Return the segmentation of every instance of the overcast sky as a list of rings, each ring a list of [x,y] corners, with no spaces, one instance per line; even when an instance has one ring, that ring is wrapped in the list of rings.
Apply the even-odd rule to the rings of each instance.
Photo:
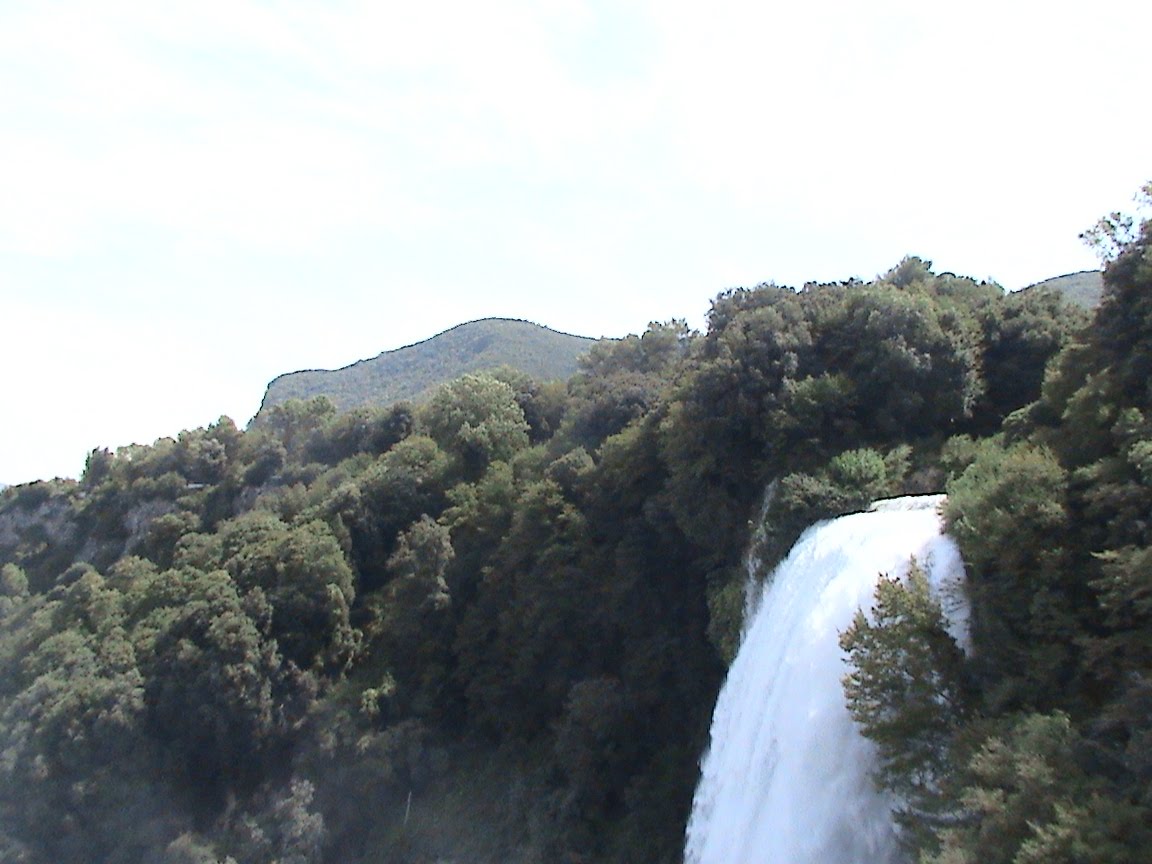
[[[93,447],[145,442],[228,415],[244,426],[274,375],[303,368],[335,368],[484,316],[517,317],[585,336],[620,336],[675,317],[701,328],[712,296],[727,287],[873,277],[912,253],[932,260],[938,270],[994,279],[1009,289],[1097,264],[1076,236],[1107,211],[1126,208],[1152,172],[1146,81],[1152,4],[812,0],[789,3],[564,0],[352,2],[0,0],[0,357],[5,405],[0,426],[0,483],[78,474]]]

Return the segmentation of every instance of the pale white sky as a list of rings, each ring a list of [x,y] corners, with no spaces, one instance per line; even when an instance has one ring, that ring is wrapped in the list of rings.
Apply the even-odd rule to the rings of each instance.
[[[1100,4],[971,0],[810,0],[804,3],[655,0],[425,0],[346,2],[0,0],[0,361],[5,409],[0,427],[0,483],[79,473],[90,448],[150,441],[228,415],[244,426],[274,375],[302,368],[333,368],[423,339],[463,321],[490,316],[517,317],[588,336],[619,336],[677,316],[701,327],[712,296],[729,286],[873,277],[913,253],[944,270],[996,280],[1008,288],[1096,265],[1076,236],[1107,211],[1124,208],[1152,172],[1144,90],[1152,5],[1140,0]]]

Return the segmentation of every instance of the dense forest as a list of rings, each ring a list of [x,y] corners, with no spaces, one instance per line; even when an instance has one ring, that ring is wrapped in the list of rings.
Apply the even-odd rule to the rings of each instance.
[[[462,376],[421,404],[339,412],[324,398],[275,404],[244,431],[228,419],[144,446],[92,451],[81,480],[33,483],[0,491],[0,862],[7,862],[605,862],[677,862],[715,697],[739,639],[750,538],[760,579],[808,524],[890,495],[948,491],[947,520],[969,567],[974,610],[973,654],[956,652],[919,583],[881,584],[876,614],[843,635],[853,665],[846,686],[852,709],[883,755],[878,780],[902,792],[910,858],[930,862],[1137,862],[1152,838],[1152,229],[1109,219],[1094,234],[1108,261],[1103,299],[1094,316],[1043,289],[1012,294],[909,257],[875,281],[728,290],[714,299],[703,334],[674,321],[593,348],[569,382],[540,382],[507,368]],[[903,668],[937,670],[910,680]]]

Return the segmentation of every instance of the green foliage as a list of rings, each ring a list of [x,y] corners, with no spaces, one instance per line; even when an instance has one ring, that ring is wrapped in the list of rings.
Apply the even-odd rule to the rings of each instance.
[[[139,812],[146,809],[130,790],[124,763],[131,764],[143,704],[140,675],[136,670],[131,646],[121,633],[111,632],[103,639],[68,631],[49,638],[27,661],[30,683],[5,709],[2,722],[8,731],[0,780],[5,791],[2,800],[10,828],[34,848],[72,860],[101,860],[101,851],[116,847],[115,830],[127,827],[114,810],[118,805]],[[85,825],[111,820],[95,832],[85,831]]]
[[[1091,228],[1081,234],[1081,239],[1094,249],[1106,264],[1114,261],[1137,246],[1146,235],[1147,222],[1140,223],[1130,214],[1115,211],[1102,218]],[[1145,210],[1152,204],[1152,181],[1144,185],[1138,192],[1135,199]]]
[[[565,778],[567,806],[580,810],[584,821],[594,824],[619,813],[628,781],[628,769],[638,745],[637,719],[634,715],[635,707],[625,686],[617,678],[597,677],[579,681],[570,688],[556,732],[554,747],[556,763]]]
[[[1098,595],[1103,621],[1108,630],[1088,641],[1090,658],[1097,675],[1114,680],[1120,676],[1122,670],[1152,668],[1152,641],[1147,637],[1152,631],[1152,547],[1129,547],[1099,553],[1100,576],[1091,583]]]
[[[357,571],[361,591],[367,593],[384,584],[386,565],[400,532],[424,515],[437,515],[444,509],[450,473],[450,459],[431,438],[423,435],[412,435],[399,443],[372,463],[333,503],[335,514],[349,535],[351,556]]]
[[[306,461],[334,465],[363,453],[379,454],[385,452],[412,433],[414,422],[413,409],[405,402],[385,409],[361,407],[345,413],[331,415],[323,425],[312,432],[305,446],[303,457]]]
[[[973,815],[967,824],[941,831],[941,851],[922,857],[923,864],[1001,864],[1040,864],[1044,862],[1136,862],[1142,859],[1150,834],[1145,813],[1125,802],[1110,799],[1100,792],[1103,785],[1084,772],[1076,753],[1082,744],[1067,715],[1057,713],[1049,715],[1028,714],[1008,722],[1004,730],[990,735],[974,752],[964,772],[968,782],[959,799]]]
[[[154,633],[139,661],[146,680],[144,691],[149,732],[168,744],[161,763],[171,780],[194,793],[194,805],[210,813],[223,806],[229,794],[250,792],[280,752],[308,702],[314,684],[286,664],[267,628],[272,612],[259,591],[241,597],[227,572],[184,570],[158,577],[178,580],[169,595],[173,604],[151,609],[137,626],[143,633]]]
[[[536,734],[557,714],[586,652],[596,650],[595,621],[584,615],[590,596],[589,574],[575,562],[585,523],[582,515],[564,497],[558,485],[544,479],[524,489],[507,536],[486,574],[475,605],[466,614],[456,644],[459,669],[466,677],[465,689],[471,717],[485,730],[501,735],[512,732],[528,736]],[[575,644],[564,635],[581,626],[588,641]]]
[[[451,539],[456,555],[446,574],[452,593],[467,602],[474,595],[484,568],[509,530],[518,496],[518,491],[512,468],[508,463],[499,462],[492,465],[478,482],[460,484],[449,490],[447,495],[450,505],[441,518],[451,531]]]
[[[227,845],[240,861],[253,864],[320,864],[326,831],[323,816],[311,809],[316,788],[310,781],[297,779],[292,781],[284,792],[274,796],[259,811],[242,816],[232,831]]]
[[[367,630],[378,654],[387,658],[398,679],[402,694],[415,711],[426,714],[439,698],[448,676],[449,636],[441,632],[451,600],[445,576],[454,554],[448,529],[425,515],[402,533],[387,564],[388,582],[369,602],[368,609],[373,618]]]
[[[618,340],[604,340],[597,342],[581,360],[579,365],[586,379],[608,378],[621,373],[633,373],[645,375],[659,375],[675,368],[685,355],[693,335],[685,321],[676,319],[663,323],[652,322],[641,336],[630,335]]]
[[[462,376],[504,368],[514,369],[538,381],[567,380],[576,370],[578,361],[598,341],[562,333],[525,321],[502,319],[486,319],[463,324],[424,341],[333,371],[313,370],[282,375],[269,384],[259,416],[289,399],[307,400],[320,395],[329,399],[342,413],[360,407],[386,407],[402,402],[425,403],[438,387]]]
[[[670,381],[674,378],[687,356],[696,334],[689,331],[684,321],[673,321],[662,324],[653,322],[641,336],[631,335],[620,340],[598,342],[581,362],[581,373],[572,380],[569,387],[571,405],[560,437],[569,445],[583,447],[591,451],[635,421],[645,416],[661,402]]]
[[[29,595],[29,588],[28,579],[23,569],[13,564],[9,563],[0,567],[0,621],[12,613]]]
[[[985,344],[982,361],[982,370],[986,385],[975,411],[974,426],[987,434],[993,433],[1011,412],[1037,401],[1048,362],[1088,324],[1088,316],[1072,308],[1054,291],[1033,289],[1010,295],[996,308],[985,314],[983,327]]]
[[[491,371],[491,376],[511,387],[528,426],[530,444],[539,444],[550,439],[560,427],[564,416],[568,409],[566,385],[560,380],[540,381],[523,372],[508,366],[502,366]]]
[[[349,624],[349,611],[355,594],[353,573],[328,525],[315,521],[291,527],[267,512],[255,511],[222,524],[214,537],[199,545],[193,536],[185,539],[185,551],[194,545],[210,554],[183,554],[180,563],[192,563],[203,569],[222,568],[228,572],[242,594],[258,589],[271,607],[270,631],[285,658],[302,668],[339,668],[351,659],[358,637]]]
[[[878,784],[898,793],[913,823],[956,806],[943,797],[942,781],[949,775],[952,740],[969,712],[962,651],[948,632],[939,601],[932,596],[925,573],[913,559],[905,580],[882,575],[877,584],[871,617],[858,610],[850,627],[840,636],[840,646],[847,654],[851,670],[843,681],[849,710],[865,735],[877,744],[879,755]]]
[[[772,443],[791,382],[801,380],[812,352],[812,335],[804,314],[804,302],[789,290],[765,287],[753,292],[743,291],[724,294],[713,303],[709,332],[662,425],[663,456],[670,469],[669,485],[682,531],[699,544],[731,549],[739,546],[754,499],[772,461]]]
[[[164,864],[236,864],[235,859],[228,857],[222,859],[212,845],[203,841],[192,832],[187,832],[179,836],[166,847],[160,861]]]
[[[119,597],[93,569],[77,568],[69,585],[54,592],[54,600],[37,602],[22,623],[28,641],[18,655],[2,653],[6,685],[0,713],[0,808],[6,833],[19,840],[35,859],[91,862],[133,859],[163,814],[163,798],[137,773],[148,749],[139,741],[145,712],[144,679],[137,667],[137,650],[124,627]]]
[[[878,287],[848,293],[835,338],[853,347],[848,351],[829,345],[829,372],[842,374],[853,384],[853,402],[865,438],[877,435],[915,436],[955,427],[970,416],[983,385],[977,373],[977,336],[973,321],[954,312],[950,304],[937,302],[930,294],[910,291],[891,291]]]
[[[1110,262],[1105,273],[1106,288],[1096,317],[1095,342],[1114,379],[1123,404],[1147,409],[1152,403],[1152,304],[1148,289],[1152,282],[1152,223],[1145,222],[1140,229],[1139,235]],[[1151,186],[1144,189],[1147,195]]]
[[[71,564],[81,542],[75,522],[76,509],[75,484],[68,481],[46,481],[5,488],[0,495],[0,522],[3,526],[3,541],[0,545],[0,562],[17,565],[26,573],[33,591],[42,591],[51,586],[56,576]]]
[[[1004,415],[1023,407],[1034,395],[1043,363],[1071,333],[1059,309],[1016,314],[1001,311],[1008,304],[997,287],[932,272],[927,262],[910,258],[881,279],[869,284],[808,285],[800,294],[773,286],[724,293],[713,303],[709,330],[688,361],[663,420],[662,444],[681,530],[700,544],[737,549],[755,505],[756,489],[789,473],[812,475],[838,453],[864,446],[879,450],[938,439],[965,428],[994,429]],[[995,374],[995,392],[983,373],[984,368]],[[1023,381],[1010,380],[1024,369]],[[1048,325],[1048,312],[1059,321]]]
[[[985,678],[986,696],[993,704],[1043,706],[1069,682],[1077,657],[1077,646],[1067,637],[1075,628],[1085,589],[1065,551],[1051,541],[1066,534],[1071,526],[1066,500],[1066,474],[1049,451],[1024,444],[1003,447],[992,441],[980,449],[978,456],[948,487],[947,524],[960,545],[967,565],[973,609],[973,627],[981,675]]]
[[[482,375],[468,375],[441,387],[421,413],[420,418],[429,435],[447,452],[457,459],[464,476],[474,479],[492,462],[509,460],[529,443],[529,427],[511,386],[493,377]]]
[[[1064,503],[1065,473],[1050,452],[1025,445],[1002,446],[989,441],[979,452],[975,461],[949,486],[947,512],[949,530],[964,547],[966,561],[980,571],[992,565],[1017,572],[1030,568],[1030,560],[1007,563],[1013,552],[1024,557],[1040,545],[1037,540],[1054,536],[1065,529],[1068,519]],[[1021,542],[1021,531],[1028,531],[1027,541]]]
[[[396,550],[388,561],[390,599],[416,609],[443,610],[450,601],[444,575],[454,555],[448,530],[425,515],[400,536]]]

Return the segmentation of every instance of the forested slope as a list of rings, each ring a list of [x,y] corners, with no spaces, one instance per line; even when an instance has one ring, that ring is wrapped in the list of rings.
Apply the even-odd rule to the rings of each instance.
[[[268,384],[261,412],[292,399],[306,400],[324,395],[341,411],[362,407],[386,407],[401,401],[424,402],[436,387],[465,374],[507,367],[541,381],[568,380],[577,370],[578,361],[596,344],[594,339],[562,333],[527,321],[491,318],[465,323],[423,341],[335,370],[308,370],[282,374]]]
[[[1100,303],[1103,290],[1103,280],[1101,271],[1083,271],[1050,278],[1026,287],[1022,291],[1039,290],[1057,291],[1069,302],[1088,310],[1094,310]]]
[[[952,519],[974,569],[980,649],[966,680],[973,696],[964,738],[972,751],[1037,735],[1098,736],[1105,762],[1084,769],[1103,791],[1078,810],[1062,807],[1080,787],[1007,817],[1021,837],[1037,812],[1065,835],[1123,799],[1122,824],[1148,810],[1136,791],[1147,770],[1147,460],[1148,264],[1138,243],[1109,268],[1109,290],[1095,322],[1051,292],[1004,295],[998,286],[935,272],[913,257],[874,281],[730,290],[714,300],[704,334],[673,321],[592,349],[567,385],[543,385],[518,372],[467,375],[442,386],[426,404],[340,413],[325,399],[277,404],[248,432],[227,420],[147,446],[92,452],[82,480],[16,486],[0,496],[0,860],[209,862],[546,861],[677,862],[713,703],[740,628],[745,550],[757,519],[766,521],[759,553],[769,563],[813,520],[854,509],[879,496],[952,488]],[[1016,859],[960,857],[982,847],[967,820],[949,829],[940,861]],[[982,789],[979,768],[950,771],[948,791]]]

